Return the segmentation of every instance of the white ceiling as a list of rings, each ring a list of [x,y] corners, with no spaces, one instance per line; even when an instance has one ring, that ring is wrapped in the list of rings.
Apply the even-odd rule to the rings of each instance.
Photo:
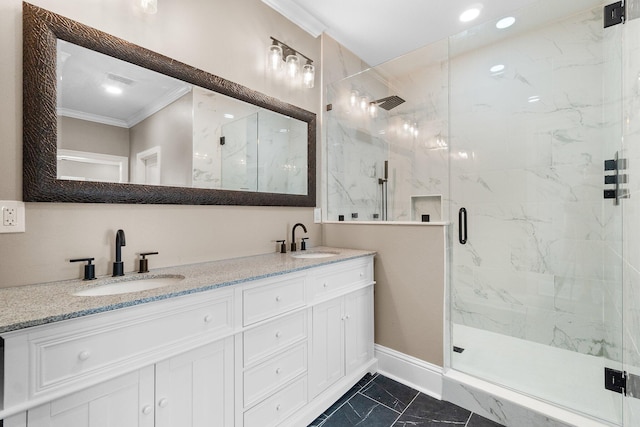
[[[127,128],[131,127],[180,98],[191,90],[191,85],[170,77],[73,44],[62,40],[58,40],[58,114],[64,116]],[[106,91],[107,86],[121,89],[121,94],[113,94]]]
[[[553,19],[554,10],[563,9],[562,13],[567,13],[567,9],[579,10],[587,3],[594,4],[593,0],[586,2],[582,0],[385,0],[261,0],[313,35],[318,37],[323,31],[354,53],[372,67],[439,40],[441,40],[484,22],[495,20],[507,16],[520,9],[537,3],[549,19]],[[479,18],[469,23],[459,22],[459,14],[473,6],[478,6],[482,9]]]

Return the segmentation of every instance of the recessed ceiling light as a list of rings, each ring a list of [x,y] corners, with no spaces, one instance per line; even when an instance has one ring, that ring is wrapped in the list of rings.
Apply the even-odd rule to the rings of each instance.
[[[534,95],[529,97],[528,100],[529,103],[535,103],[540,101],[540,96]]]
[[[493,73],[497,73],[501,72],[505,70],[505,66],[502,64],[496,64],[490,68],[490,72]]]
[[[477,18],[480,14],[480,8],[476,7],[474,7],[464,11],[460,16],[459,19],[462,22],[469,22]]]
[[[234,118],[234,115],[229,113],[225,113],[223,116],[225,117],[223,118],[232,119]]]
[[[513,17],[507,17],[500,19],[496,24],[496,28],[501,29],[505,29],[513,25],[514,24],[516,19]]]
[[[114,95],[119,95],[123,93],[123,91],[120,87],[112,85],[104,85],[104,90],[108,93]]]

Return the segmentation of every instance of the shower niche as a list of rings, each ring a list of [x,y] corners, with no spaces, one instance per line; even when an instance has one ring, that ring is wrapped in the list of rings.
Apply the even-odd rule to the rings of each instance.
[[[411,221],[426,222],[438,222],[442,221],[442,195],[410,195],[411,217]]]

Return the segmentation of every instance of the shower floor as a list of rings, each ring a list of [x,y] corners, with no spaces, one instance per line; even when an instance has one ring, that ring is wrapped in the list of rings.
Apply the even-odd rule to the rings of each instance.
[[[604,389],[604,366],[620,369],[619,363],[609,361],[603,358],[582,354],[462,325],[454,324],[452,334],[452,345],[464,349],[463,353],[452,352],[452,367],[457,370],[555,404],[619,425],[621,421],[622,411],[622,395]]]

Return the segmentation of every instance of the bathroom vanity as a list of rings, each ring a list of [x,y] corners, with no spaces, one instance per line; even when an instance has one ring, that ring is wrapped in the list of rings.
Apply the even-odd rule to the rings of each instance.
[[[365,374],[377,370],[373,350],[373,252],[322,248],[329,257],[295,259],[289,254],[273,254],[157,270],[153,273],[186,278],[170,286],[138,292],[92,297],[72,295],[90,286],[79,280],[0,290],[0,297],[10,303],[24,303],[24,296],[33,291],[32,304],[42,304],[42,309],[21,307],[11,320],[0,314],[0,329],[4,344],[3,411],[4,427],[187,426],[307,426]],[[48,305],[36,299],[48,296]]]

